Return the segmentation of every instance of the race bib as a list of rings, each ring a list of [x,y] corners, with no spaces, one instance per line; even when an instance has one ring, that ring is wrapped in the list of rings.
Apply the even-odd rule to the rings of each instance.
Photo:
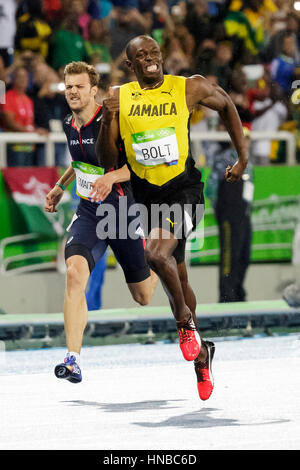
[[[174,127],[169,127],[132,134],[132,144],[137,162],[146,166],[152,166],[159,165],[163,163],[170,165],[177,164],[179,157],[179,153],[177,139]]]
[[[90,199],[90,193],[92,189],[92,184],[100,177],[104,175],[104,168],[94,166],[89,164],[78,161],[73,161],[72,166],[75,171],[76,177],[76,192],[78,196],[84,199]]]

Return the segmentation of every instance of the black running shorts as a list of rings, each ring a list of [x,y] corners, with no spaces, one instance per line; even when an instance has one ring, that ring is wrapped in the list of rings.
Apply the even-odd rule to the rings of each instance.
[[[176,192],[171,192],[161,200],[157,197],[147,201],[141,206],[140,219],[143,230],[146,237],[150,234],[151,230],[155,228],[163,228],[167,239],[170,233],[178,240],[178,244],[173,254],[178,265],[185,260],[185,254],[186,240],[199,223],[204,213],[204,208],[203,183],[201,183],[180,189]]]
[[[65,260],[74,255],[80,255],[86,258],[91,272],[106,250],[109,245],[122,268],[127,283],[134,283],[142,281],[150,276],[150,270],[145,259],[144,248],[145,242],[141,231],[134,239],[124,235],[124,224],[128,225],[136,219],[124,212],[119,215],[119,206],[121,198],[127,196],[119,196],[113,191],[102,204],[102,208],[107,207],[109,211],[99,216],[100,205],[86,200],[81,199],[78,208],[68,229],[69,234],[65,247]],[[129,208],[135,202],[129,198],[127,202]]]

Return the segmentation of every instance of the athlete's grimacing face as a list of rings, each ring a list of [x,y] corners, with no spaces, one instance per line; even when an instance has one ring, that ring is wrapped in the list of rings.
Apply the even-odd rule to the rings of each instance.
[[[97,92],[97,86],[92,87],[90,81],[89,76],[86,72],[81,74],[67,74],[65,78],[65,93],[66,99],[71,110],[77,112],[81,111],[93,101]]]
[[[160,49],[158,45],[154,40],[148,39],[136,39],[131,46],[131,54],[129,62],[137,77],[138,81],[147,84],[154,84],[162,79],[163,77],[162,57]]]

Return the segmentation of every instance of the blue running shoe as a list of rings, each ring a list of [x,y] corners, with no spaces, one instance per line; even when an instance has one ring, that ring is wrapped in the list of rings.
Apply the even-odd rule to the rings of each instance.
[[[54,372],[56,377],[60,379],[65,379],[73,383],[78,383],[82,381],[81,369],[80,368],[76,362],[74,356],[72,356],[66,355],[68,356],[64,359],[64,363],[59,364],[55,367]]]

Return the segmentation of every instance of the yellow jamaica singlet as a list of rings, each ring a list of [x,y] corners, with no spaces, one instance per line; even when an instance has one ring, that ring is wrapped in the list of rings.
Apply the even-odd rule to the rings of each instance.
[[[125,149],[127,160],[133,176],[132,182],[140,182],[143,187],[161,188],[170,184],[187,171],[187,161],[189,157],[189,112],[186,102],[185,88],[186,78],[178,76],[165,75],[163,84],[159,87],[154,89],[143,90],[137,82],[131,82],[120,86],[120,110],[119,115],[120,133]]]

